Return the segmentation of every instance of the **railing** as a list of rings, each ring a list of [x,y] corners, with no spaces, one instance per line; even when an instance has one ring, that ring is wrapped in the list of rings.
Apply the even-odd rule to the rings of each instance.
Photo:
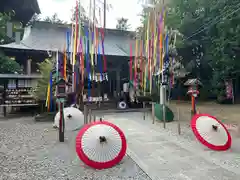
[[[151,118],[152,124],[155,124],[156,120],[155,113],[155,109],[154,107],[155,103],[154,102],[149,104],[151,104],[151,107],[146,107],[146,103],[143,103],[142,108],[134,109],[127,109],[123,110],[115,109],[94,109],[92,108],[88,105],[84,105],[84,124],[92,123],[97,121],[97,115],[95,114],[102,114],[102,115],[110,113],[117,113],[136,112],[141,112],[142,114],[142,119],[145,121],[150,119],[145,117],[148,116],[149,112],[151,114]],[[176,128],[179,135],[181,134],[181,128],[180,117],[180,113],[179,108],[177,108],[173,110],[173,111],[175,115],[175,123],[177,123],[177,128]],[[163,113],[163,127],[165,129],[167,124],[165,118],[166,118],[164,115],[166,113]],[[98,116],[98,117],[100,121],[103,120],[103,116]]]

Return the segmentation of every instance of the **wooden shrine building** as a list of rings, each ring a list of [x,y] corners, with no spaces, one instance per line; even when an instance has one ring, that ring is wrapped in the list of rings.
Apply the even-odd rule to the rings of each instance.
[[[29,71],[31,65],[26,61],[22,57],[28,57],[24,52],[16,54],[16,50],[13,50],[6,54],[10,56],[12,60],[16,60],[23,67],[24,73],[22,74],[0,74],[0,105],[3,109],[4,116],[6,116],[7,108],[8,107],[35,106],[36,104],[35,100],[30,93],[34,84],[36,79],[40,77],[38,74],[33,74]],[[40,14],[40,9],[37,0],[1,0],[0,13],[6,13],[11,15],[11,20],[12,24],[20,22],[24,28],[30,20],[34,14]],[[14,38],[9,38],[8,42],[12,42],[16,39]],[[1,47],[0,49],[4,51],[7,49]],[[18,57],[21,53],[21,58]]]
[[[51,54],[52,58],[56,60],[56,51],[63,51],[64,47],[64,44],[66,44],[66,32],[70,29],[71,25],[59,24],[54,24],[46,22],[35,22],[34,24],[25,28],[24,36],[19,44],[13,43],[2,45],[0,47],[9,56],[14,57],[17,62],[22,65],[26,75],[35,77],[40,74],[38,74],[38,68],[37,64],[43,61]],[[123,84],[122,79],[128,79],[129,75],[128,61],[129,59],[129,46],[131,39],[130,34],[131,36],[132,32],[118,30],[112,29],[106,29],[105,34],[104,47],[107,64],[107,68],[108,80],[104,86],[104,90],[110,97],[120,93]]]

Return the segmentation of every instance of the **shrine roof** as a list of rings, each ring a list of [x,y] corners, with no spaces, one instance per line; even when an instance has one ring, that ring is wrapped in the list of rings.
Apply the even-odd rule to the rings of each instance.
[[[69,31],[71,32],[71,26],[63,24],[54,24],[46,22],[37,22],[31,26],[26,27],[23,38],[19,44],[15,43],[6,44],[4,45],[0,45],[0,47],[6,48],[17,49],[47,51],[64,51],[64,44],[66,44],[66,32]],[[129,48],[130,40],[131,42],[133,32],[129,31],[124,31],[113,29],[106,29],[105,34],[104,47],[105,55],[120,56],[130,56]],[[100,53],[102,53],[102,48],[100,45]],[[68,51],[72,52],[72,48]]]

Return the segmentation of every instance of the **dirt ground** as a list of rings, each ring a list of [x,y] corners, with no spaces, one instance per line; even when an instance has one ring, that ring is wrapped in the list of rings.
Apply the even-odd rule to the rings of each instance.
[[[206,113],[216,117],[218,119],[224,123],[229,124],[231,124],[240,125],[240,104],[232,105],[225,105],[217,104],[214,102],[198,102],[196,106],[197,110],[200,113]],[[178,110],[177,110],[179,107],[179,116],[181,121],[190,121],[191,119],[191,102],[177,101],[171,101],[169,106],[173,111],[175,115],[175,119],[176,118],[178,117],[176,115]]]

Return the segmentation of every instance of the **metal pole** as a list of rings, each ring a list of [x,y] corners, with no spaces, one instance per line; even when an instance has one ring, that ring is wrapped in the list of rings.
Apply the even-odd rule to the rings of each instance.
[[[180,111],[178,106],[177,109],[177,121],[178,127],[177,125],[178,131],[179,136],[181,133],[180,120]]]
[[[88,114],[87,105],[84,105],[84,124],[87,124],[88,118]]]
[[[166,127],[166,115],[165,104],[163,104],[163,124],[164,130]]]
[[[166,109],[165,105],[166,107],[165,102],[166,98],[165,94],[166,96],[166,91],[165,86],[161,87],[163,88],[163,98],[164,98],[162,102],[163,102],[162,107],[163,105],[163,126],[165,130],[166,127]]]
[[[63,102],[60,102],[59,104],[60,108],[59,106],[60,110],[60,114],[59,129],[59,142],[64,142],[64,131],[65,125],[64,121],[63,106]]]
[[[154,107],[155,103],[153,101],[152,103],[152,120],[153,120],[152,122],[154,125],[155,121],[155,108]]]
[[[104,31],[106,28],[106,14],[107,4],[106,0],[104,0],[104,21],[103,19],[104,23],[103,21],[104,25]]]
[[[92,111],[93,110],[89,109],[89,113],[88,116],[89,114],[88,121],[87,123],[90,123],[92,118]]]
[[[143,102],[143,120],[145,120],[146,113],[145,110],[145,102]]]

